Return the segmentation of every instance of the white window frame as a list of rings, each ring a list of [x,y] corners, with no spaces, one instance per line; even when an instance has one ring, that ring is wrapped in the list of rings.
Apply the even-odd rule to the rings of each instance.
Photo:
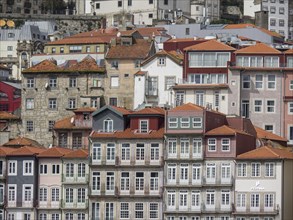
[[[113,132],[114,126],[113,120],[110,118],[108,118],[104,120],[103,123],[103,132]]]
[[[55,175],[60,175],[60,164],[52,164],[52,174]]]
[[[176,204],[176,191],[172,191],[168,190],[167,193],[167,199],[166,197],[167,201],[166,202],[167,206],[167,210],[175,210]]]
[[[118,88],[119,86],[119,76],[111,76],[110,80],[111,80],[110,84],[111,83],[110,87],[111,85],[111,88]]]
[[[23,184],[22,199],[23,202],[33,202],[34,195],[33,184]],[[29,197],[27,197],[26,192],[29,192],[30,191]],[[30,190],[26,189],[27,186],[28,188],[29,186]]]
[[[168,138],[168,158],[172,158],[177,157],[177,139],[175,138]]]
[[[159,173],[157,172],[150,172],[150,191],[158,191],[159,189]]]
[[[211,152],[216,152],[217,143],[217,139],[215,138],[208,138],[208,151]]]
[[[246,209],[246,194],[244,193],[237,193],[236,196],[236,205],[237,209]]]
[[[115,153],[116,149],[115,150],[116,146],[115,143],[107,143],[107,144],[106,148],[107,152],[106,158],[107,162],[113,162],[115,161],[116,151]]]
[[[262,113],[263,111],[263,100],[261,99],[255,99],[254,102],[254,113]],[[256,103],[259,102],[261,103]]]
[[[188,191],[182,190],[183,191],[179,191],[179,210],[187,210],[188,206]]]
[[[207,182],[214,182],[216,178],[216,164],[214,163],[207,163],[206,166],[206,178]]]
[[[127,202],[120,202],[120,219],[129,219],[130,215],[129,214],[130,210],[129,212],[129,203]]]
[[[128,172],[121,172],[120,183],[120,190],[123,191],[129,191],[130,187],[130,173]]]
[[[293,102],[289,102],[287,103],[288,109],[288,114],[291,115],[293,114]]]
[[[32,160],[24,160],[23,163],[23,175],[26,176],[30,176],[34,174],[34,161]],[[26,165],[29,165],[30,163],[30,167],[26,167]],[[27,168],[30,170],[25,169]]]
[[[159,215],[159,205],[160,204],[151,202],[150,204],[149,202],[149,215],[150,219],[158,219]]]
[[[15,160],[9,160],[8,163],[8,175],[13,176],[17,176],[17,161]],[[12,166],[14,167],[11,167]]]
[[[202,128],[202,117],[193,117],[192,120],[193,128]]]
[[[275,113],[276,109],[276,100],[274,99],[266,99],[266,113],[273,114],[271,113]],[[268,102],[271,102],[272,100],[274,104],[273,105],[269,105]],[[269,110],[271,107],[273,111],[270,110],[269,112]]]
[[[150,149],[150,160],[153,161],[159,161],[160,159],[160,150],[159,145],[160,147],[159,143],[151,143],[150,146],[151,144]]]
[[[145,144],[143,143],[137,143],[136,146],[136,161],[144,161],[145,159]]]
[[[121,146],[121,161],[130,161],[131,154],[130,147],[130,143],[122,143]]]
[[[39,190],[39,201],[42,202],[47,202],[48,196],[48,188],[46,187],[40,187]]]
[[[144,191],[144,183],[145,173],[143,172],[136,172],[135,175],[135,190],[138,191]],[[140,175],[141,175],[142,173],[142,176],[137,176]]]
[[[7,199],[8,203],[11,202],[16,202],[17,200],[17,184],[7,184]]]
[[[26,108],[27,110],[34,109],[34,98],[26,98]]]
[[[173,117],[169,117],[168,120],[168,127],[171,128],[177,128],[178,126],[178,118]]]
[[[54,202],[59,202],[60,200],[60,188],[56,187],[52,188],[51,189],[51,201]]]
[[[93,171],[92,174],[92,187],[91,187],[94,192],[97,192],[101,190],[101,173],[98,171]]]
[[[141,119],[143,120],[139,120],[139,132],[142,133],[148,133],[149,131],[149,120]]]
[[[203,151],[202,140],[201,138],[193,138],[193,158],[201,158],[202,156]]]
[[[188,158],[190,155],[190,139],[188,138],[180,138],[180,157],[183,158]]]
[[[256,74],[255,77],[255,88],[259,90],[263,90],[263,86],[264,76],[261,74]],[[259,76],[261,79],[258,79]],[[262,86],[259,86],[260,85]]]
[[[250,196],[250,209],[252,210],[259,209],[260,207],[260,194],[258,193],[252,193]]]
[[[247,163],[237,163],[237,176],[240,177],[246,177],[247,175]]]
[[[265,165],[265,177],[274,177],[275,175],[275,163],[271,162],[266,162]]]
[[[172,164],[167,164],[167,179],[168,177],[167,182],[171,184],[172,184],[176,183],[177,173],[177,168],[176,164],[170,163]]]
[[[251,89],[251,76],[249,75],[242,75],[241,80],[242,78],[242,84],[241,82],[242,86],[242,89],[247,90]],[[243,86],[246,85],[248,86]]]
[[[254,177],[260,177],[261,175],[261,164],[259,163],[251,163],[251,176]]]
[[[230,145],[231,143],[230,138],[222,138],[221,141],[221,150],[224,152],[230,152]]]
[[[192,165],[192,182],[195,183],[201,183],[202,167],[200,163],[195,163],[193,164]]]
[[[181,163],[180,166],[180,184],[187,184],[189,179],[189,164],[187,163]]]
[[[267,89],[270,90],[276,90],[276,75],[270,74],[268,74],[267,77]],[[274,77],[274,80],[270,80],[269,77],[272,76]],[[270,86],[273,85],[273,87]]]
[[[180,127],[183,128],[190,128],[190,118],[188,117],[183,117],[181,118],[180,119]]]
[[[102,147],[100,143],[93,143],[92,154],[92,161],[96,162],[101,161]]]

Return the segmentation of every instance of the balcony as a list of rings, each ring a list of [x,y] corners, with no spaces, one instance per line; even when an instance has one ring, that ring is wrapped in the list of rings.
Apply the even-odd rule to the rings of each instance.
[[[279,213],[279,207],[265,207],[261,206],[263,207],[236,207],[235,212],[232,214],[243,215],[249,214],[252,215],[278,215]]]
[[[208,185],[225,186],[229,186],[233,185],[234,181],[234,177],[232,175],[231,178],[209,178],[203,177],[203,185]]]
[[[73,209],[84,209],[88,208],[88,199],[86,199],[85,202],[81,203],[80,203],[76,201],[75,201],[71,203],[66,203],[63,199],[62,204],[62,208]]]
[[[22,203],[22,207],[31,208],[33,207],[33,201],[23,201]]]
[[[38,207],[41,208],[45,208],[43,209],[47,208],[45,209],[50,208],[57,209],[61,208],[60,206],[60,202],[58,201],[55,202],[51,201],[40,201]]]
[[[278,68],[293,68],[293,67],[292,63],[274,63],[264,64],[262,63],[261,65],[255,66],[250,65],[248,62],[244,63],[243,62],[240,66],[238,63],[234,62],[229,62],[228,65],[229,67],[244,68],[258,69],[269,68],[275,69]]]
[[[65,177],[67,176],[63,174],[62,177],[62,181],[65,185],[66,183],[71,184],[84,184],[82,183],[86,184],[88,181],[89,175],[87,174],[86,173],[84,177],[72,176],[74,177]]]

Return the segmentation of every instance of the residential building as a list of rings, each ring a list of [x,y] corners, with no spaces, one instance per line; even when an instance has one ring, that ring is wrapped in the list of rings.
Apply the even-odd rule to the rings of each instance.
[[[277,220],[285,219],[289,219],[293,216],[292,209],[292,194],[293,194],[291,185],[292,177],[292,163],[293,155],[291,151],[287,149],[274,148],[270,146],[264,146],[242,154],[237,157],[236,164],[237,167],[235,181],[235,199],[234,197],[235,210],[233,213],[234,219],[240,220],[245,219],[273,219]]]
[[[10,78],[11,78],[10,69],[5,66],[0,64],[0,78],[1,82],[2,80],[4,81]]]
[[[120,37],[112,42],[111,47],[108,51],[106,55],[106,60],[107,78],[105,78],[105,100],[108,105],[120,106],[124,107],[128,109],[133,109],[134,101],[133,102],[134,92],[134,74],[140,70],[140,64],[149,57],[155,53],[155,48],[153,40],[144,40],[140,34],[135,30],[120,32]]]
[[[36,141],[32,139],[26,137],[20,136],[18,136],[14,138],[3,144],[4,147],[18,148],[26,146],[35,147],[42,147],[42,145]]]
[[[53,128],[53,145],[56,146],[74,149],[78,149],[80,148],[87,149],[89,144],[88,139],[90,133],[92,129],[92,117],[91,113],[92,113],[97,109],[90,107],[83,107],[73,111],[75,115],[60,120],[55,122]]]
[[[62,158],[62,165],[63,169],[62,176],[62,187],[61,191],[62,195],[62,219],[73,219],[84,220],[89,219],[89,214],[88,210],[89,204],[89,193],[88,189],[89,183],[89,166],[88,151],[83,149],[79,149],[65,154]]]
[[[23,71],[22,90],[22,113],[21,117],[23,121],[22,133],[27,137],[32,138],[44,145],[49,146],[53,140],[52,134],[54,123],[55,121],[66,117],[75,115],[72,111],[82,107],[99,107],[103,102],[102,96],[104,92],[105,83],[104,85],[105,69],[99,66],[94,59],[89,56],[78,62],[68,63],[64,66],[58,66],[54,61],[46,60],[34,66]]]
[[[4,111],[0,111],[0,146],[5,143],[6,143],[11,139],[16,138],[16,136],[20,134],[20,127],[21,121],[19,117],[10,113]]]
[[[90,192],[89,196],[90,200],[90,219],[123,219],[127,218],[132,219],[163,219],[163,205],[162,201],[163,197],[163,174],[164,160],[163,156],[164,118],[165,111],[159,108],[147,108],[132,112],[122,108],[111,106],[105,106],[93,113],[93,131],[90,136],[90,147],[89,151],[90,159]]]
[[[6,213],[7,219],[37,219],[38,180],[38,164],[37,155],[45,150],[44,148],[40,148],[25,146],[15,150],[11,152],[6,155],[7,163],[6,191],[5,194],[7,195],[6,208]]]
[[[196,1],[191,1],[190,13],[191,18],[195,19],[196,21],[196,23],[204,24],[208,24],[212,21],[219,20],[221,15],[220,6],[220,0],[212,1],[214,0],[194,0]]]
[[[135,82],[134,87],[134,108],[136,108],[143,104],[147,104],[169,108],[173,106],[172,87],[177,83],[181,82],[182,78],[183,54],[179,51],[170,51],[168,52],[163,50],[163,51],[158,52],[154,55],[146,60],[141,64],[141,70],[135,74],[134,78]]]
[[[58,147],[53,147],[45,150],[37,155],[38,163],[38,184],[36,192],[38,193],[38,216],[35,217],[35,219],[62,219],[62,214],[61,210],[62,206],[62,202],[64,202],[62,193],[63,193],[62,187],[63,185],[63,166],[62,159],[64,155],[72,152],[72,150],[66,148]]]
[[[211,40],[184,48],[184,58],[183,81],[173,87],[174,95],[174,106],[179,106],[185,103],[191,102],[201,106],[204,106],[227,114],[228,110],[228,106],[227,102],[228,98],[229,88],[227,81],[228,75],[227,64],[231,59],[232,54],[235,50],[234,48],[223,43],[214,40]]]
[[[209,110],[197,105],[187,103],[167,111],[166,116],[166,123],[165,140],[166,144],[165,165],[165,193],[164,200],[165,206],[164,215],[164,219],[228,219],[232,218],[233,205],[234,169],[235,171],[234,160],[237,155],[255,148],[255,136],[252,135],[254,129],[252,125],[249,121],[244,121],[240,118],[235,118],[229,121],[224,114]],[[243,132],[244,128],[247,128],[247,132]]]
[[[20,114],[21,98],[21,84],[19,83],[14,83],[6,81],[0,81],[0,111],[4,111],[12,113]]]
[[[283,114],[285,105],[283,100],[284,82],[284,75],[282,65],[282,52],[263,43],[258,43],[255,45],[234,51],[236,64],[233,62],[229,68],[229,84],[230,92],[228,98],[228,114],[236,114],[248,118],[257,126],[281,136],[285,136],[284,129]]]

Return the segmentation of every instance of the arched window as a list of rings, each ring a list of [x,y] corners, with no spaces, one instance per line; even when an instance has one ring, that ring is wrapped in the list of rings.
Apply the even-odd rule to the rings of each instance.
[[[104,125],[103,130],[105,132],[113,132],[113,120],[109,118],[108,118],[104,120],[104,124],[102,125]]]

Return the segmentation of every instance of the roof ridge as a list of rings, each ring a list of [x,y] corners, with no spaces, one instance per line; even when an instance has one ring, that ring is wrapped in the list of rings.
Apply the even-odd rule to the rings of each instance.
[[[264,147],[276,156],[280,158],[282,157],[274,151],[273,150],[274,148],[268,146],[264,146]]]

